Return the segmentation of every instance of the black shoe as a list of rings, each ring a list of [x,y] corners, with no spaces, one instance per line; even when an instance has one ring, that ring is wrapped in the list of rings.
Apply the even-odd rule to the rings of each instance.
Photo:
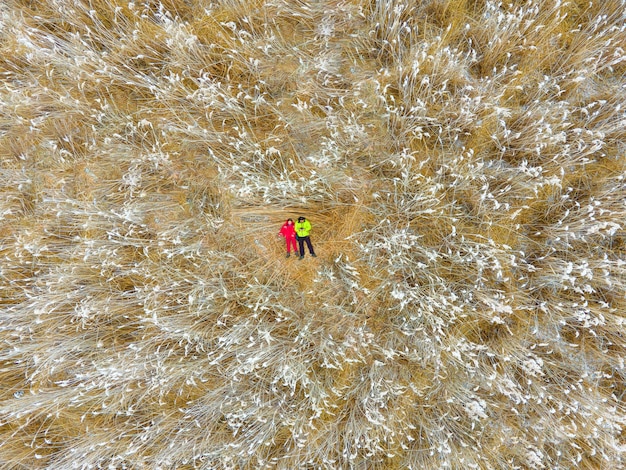
[[[313,257],[317,257],[317,255],[313,253],[310,255]]]
[[[287,258],[291,257],[290,256],[290,252],[287,252],[286,257]]]
[[[302,255],[301,256],[300,255],[298,259],[301,260],[305,257]]]

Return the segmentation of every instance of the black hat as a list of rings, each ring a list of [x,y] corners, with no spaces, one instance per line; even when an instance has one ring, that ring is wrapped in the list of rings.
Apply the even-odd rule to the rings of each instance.
[[[300,216],[298,219],[298,221],[302,221],[306,219],[305,218],[304,216]]]

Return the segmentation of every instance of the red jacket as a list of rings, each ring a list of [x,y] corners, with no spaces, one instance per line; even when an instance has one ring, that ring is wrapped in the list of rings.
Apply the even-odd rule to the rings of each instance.
[[[295,226],[294,224],[290,225],[288,225],[286,221],[281,228],[279,232],[279,234],[287,239],[295,238],[296,237]]]

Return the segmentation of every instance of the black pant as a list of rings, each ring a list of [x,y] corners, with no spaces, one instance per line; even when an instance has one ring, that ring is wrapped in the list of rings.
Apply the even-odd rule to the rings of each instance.
[[[310,240],[310,236],[305,236],[307,237],[298,237],[299,250],[300,256],[304,256],[304,243],[306,242],[308,249],[310,254],[313,255],[315,254]]]

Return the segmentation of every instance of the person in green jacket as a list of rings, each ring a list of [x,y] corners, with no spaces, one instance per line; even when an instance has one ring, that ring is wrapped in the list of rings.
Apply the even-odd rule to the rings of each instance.
[[[297,221],[295,225],[295,229],[299,246],[299,258],[300,260],[304,258],[304,242],[307,246],[311,256],[316,257],[310,238],[310,233],[312,228],[311,224],[304,216],[300,216]]]

